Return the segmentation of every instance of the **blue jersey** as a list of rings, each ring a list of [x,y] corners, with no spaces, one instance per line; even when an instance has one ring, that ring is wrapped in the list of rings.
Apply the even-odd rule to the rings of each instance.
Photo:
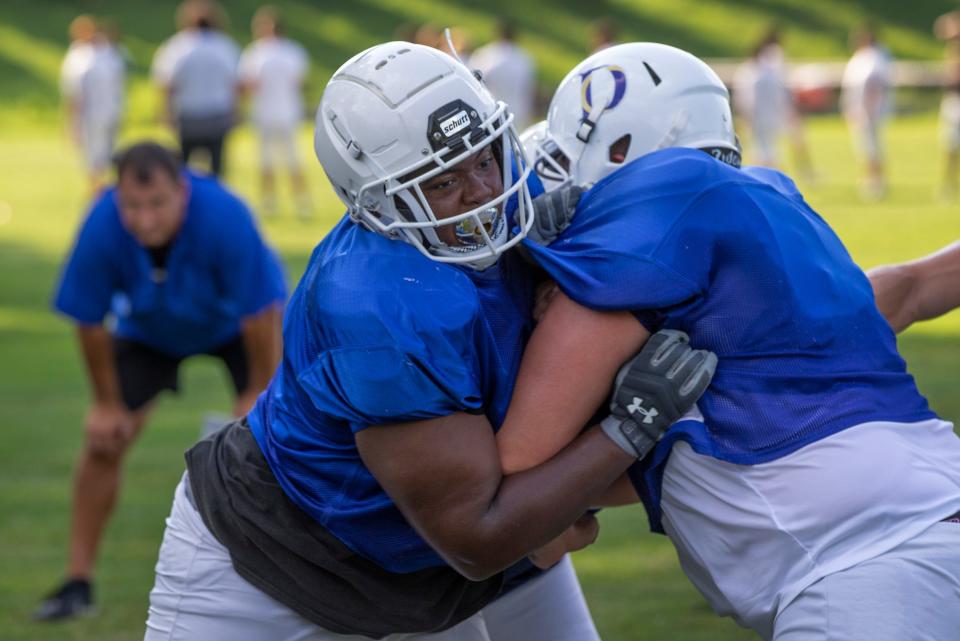
[[[184,220],[171,246],[164,270],[156,271],[149,252],[122,226],[115,188],[109,189],[97,200],[82,225],[74,247],[66,263],[54,301],[54,308],[82,324],[100,324],[109,313],[115,318],[115,335],[143,343],[175,357],[208,351],[236,337],[240,331],[240,320],[286,298],[283,267],[275,254],[264,243],[246,205],[214,180],[186,173],[190,193]]]
[[[842,429],[870,421],[914,422],[934,417],[897,352],[894,333],[876,309],[870,284],[826,222],[808,206],[790,179],[775,171],[757,168],[735,169],[699,151],[674,148],[645,155],[597,183],[582,199],[570,227],[548,248],[526,243],[532,254],[574,301],[599,310],[631,310],[650,331],[668,327],[689,333],[692,345],[714,351],[720,360],[713,382],[698,404],[705,421],[686,421],[676,426],[658,448],[653,458],[663,464],[675,439],[687,440],[695,451],[737,464],[755,464],[776,459]]]
[[[501,424],[508,406],[523,347],[531,329],[532,282],[525,266],[509,255],[482,273],[425,259],[413,246],[365,230],[345,217],[317,247],[287,308],[284,325],[284,355],[281,367],[249,416],[250,426],[270,467],[288,497],[354,551],[390,571],[404,573],[444,563],[408,523],[360,459],[353,434],[370,426],[429,419],[461,412],[484,413],[495,428]]]

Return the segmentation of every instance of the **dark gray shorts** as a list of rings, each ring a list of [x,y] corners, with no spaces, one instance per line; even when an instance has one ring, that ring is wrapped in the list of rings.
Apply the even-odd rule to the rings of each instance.
[[[126,406],[131,410],[139,409],[163,390],[177,391],[179,387],[178,373],[180,364],[186,357],[168,355],[140,342],[114,336],[113,341],[115,361],[123,400]],[[246,351],[241,337],[237,336],[233,340],[203,353],[220,359],[225,364],[237,394],[246,388],[248,379],[248,363]]]

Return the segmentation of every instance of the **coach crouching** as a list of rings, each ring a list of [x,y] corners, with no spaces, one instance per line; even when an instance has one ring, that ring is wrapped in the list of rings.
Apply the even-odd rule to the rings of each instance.
[[[94,399],[86,419],[86,434],[74,481],[67,581],[43,601],[33,616],[38,620],[64,619],[89,612],[92,606],[91,578],[100,537],[116,502],[124,456],[146,422],[158,392],[177,389],[179,364],[187,357],[204,353],[224,361],[236,393],[234,415],[245,415],[268,382],[278,361],[280,317],[286,294],[282,265],[261,238],[248,207],[216,181],[186,172],[174,153],[157,144],[145,141],[121,152],[116,159],[117,185],[101,194],[82,225],[75,245],[66,262],[53,307],[74,321]]]

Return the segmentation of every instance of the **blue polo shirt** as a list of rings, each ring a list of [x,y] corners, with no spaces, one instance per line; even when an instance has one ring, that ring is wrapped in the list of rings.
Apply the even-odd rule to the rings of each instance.
[[[55,309],[83,325],[101,324],[108,315],[113,317],[112,330],[116,336],[140,342],[169,355],[182,357],[211,350],[240,335],[240,320],[286,298],[284,270],[276,254],[265,244],[245,203],[213,179],[185,173],[190,191],[184,221],[170,248],[163,275],[155,271],[150,254],[126,229],[121,222],[115,187],[106,191],[94,204],[81,227],[74,246],[66,262],[53,303]]]

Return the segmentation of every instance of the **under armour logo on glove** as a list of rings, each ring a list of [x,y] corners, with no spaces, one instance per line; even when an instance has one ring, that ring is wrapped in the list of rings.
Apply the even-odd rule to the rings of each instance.
[[[654,406],[649,409],[645,409],[643,406],[643,399],[635,396],[632,403],[626,407],[631,416],[639,412],[644,416],[643,423],[646,424],[652,424],[654,420],[660,413]]]
[[[611,414],[600,423],[604,432],[627,453],[642,458],[652,449],[674,421],[690,409],[708,386],[717,365],[716,356],[708,351],[690,349],[687,334],[674,330],[663,330],[651,336],[639,354],[622,367],[616,377],[611,405]]]

